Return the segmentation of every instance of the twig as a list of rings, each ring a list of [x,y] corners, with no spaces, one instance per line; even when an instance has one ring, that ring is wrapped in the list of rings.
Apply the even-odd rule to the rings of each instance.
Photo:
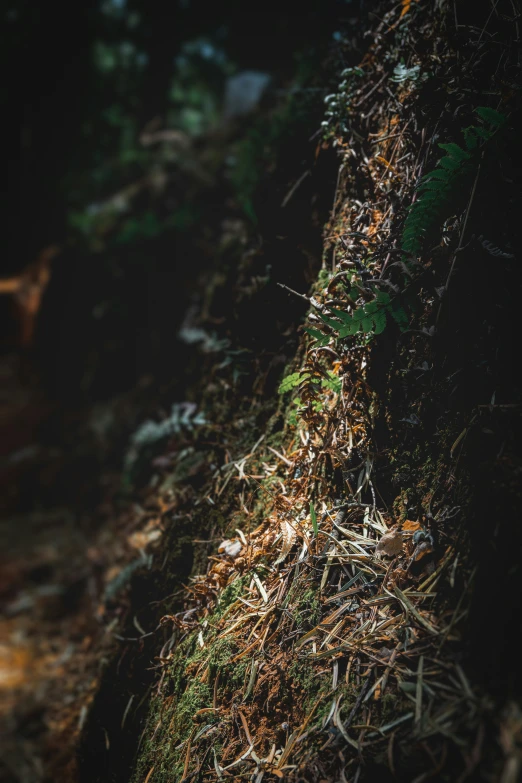
[[[310,173],[310,170],[306,170],[297,181],[291,188],[283,200],[281,207],[284,208],[290,200],[298,188],[304,180]]]
[[[346,731],[350,726],[357,712],[360,707],[365,695],[368,690],[370,686],[370,677],[367,678],[358,696],[354,706],[351,711],[347,719],[344,723],[344,730]]]
[[[357,108],[374,93],[389,75],[389,72],[386,71],[381,78],[371,89],[367,94],[363,96],[356,102],[353,105],[354,108]]]
[[[305,295],[298,292],[286,285],[279,282],[278,281],[277,285],[282,288],[295,295],[304,300],[310,304],[311,302],[310,298]]]
[[[470,196],[462,230],[459,240],[458,246],[453,255],[452,263],[445,284],[441,293],[442,300],[448,289],[450,280],[453,273],[456,260],[458,253],[462,250],[464,237],[468,221],[471,208],[474,198],[481,168],[481,164],[479,164]],[[441,301],[437,315],[436,322],[437,324],[439,320],[443,302]]]

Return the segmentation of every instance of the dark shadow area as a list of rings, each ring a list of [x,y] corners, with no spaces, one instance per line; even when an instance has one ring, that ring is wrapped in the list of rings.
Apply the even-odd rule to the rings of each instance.
[[[154,631],[166,607],[158,602],[187,582],[193,563],[193,523],[176,520],[168,560],[142,562],[127,544],[135,527],[132,502],[151,478],[154,449],[146,450],[131,471],[126,463],[131,435],[148,417],[161,421],[174,403],[194,399],[194,389],[218,353],[224,366],[235,363],[232,403],[251,393],[260,403],[257,422],[264,425],[273,413],[274,395],[287,362],[294,356],[306,303],[277,286],[279,282],[306,293],[322,264],[322,232],[333,203],[338,163],[335,151],[321,148],[320,128],[331,71],[339,65],[338,29],[353,23],[358,13],[339,0],[300,10],[283,3],[275,13],[239,3],[108,1],[44,5],[12,1],[2,13],[2,66],[7,77],[1,103],[8,130],[8,183],[2,203],[7,238],[0,299],[2,399],[0,424],[2,439],[2,621],[9,652],[8,730],[1,770],[5,782],[61,780],[129,780],[151,689],[158,679],[153,656],[161,630]],[[211,359],[202,358],[194,334],[204,335]],[[212,447],[221,460],[227,450],[217,434]],[[78,765],[72,748],[80,731],[83,737]],[[139,639],[135,620],[154,635]],[[198,524],[203,539],[208,532],[206,516]],[[108,596],[116,583],[121,591],[113,602]]]

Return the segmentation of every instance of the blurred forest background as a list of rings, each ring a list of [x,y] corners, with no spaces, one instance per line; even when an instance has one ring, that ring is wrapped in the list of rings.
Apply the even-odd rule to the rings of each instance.
[[[174,369],[164,351],[172,349],[172,335],[188,288],[198,269],[197,253],[207,254],[212,232],[223,215],[260,220],[251,198],[266,161],[267,148],[277,135],[286,135],[287,148],[282,154],[303,157],[302,135],[297,127],[304,114],[306,127],[318,126],[326,84],[314,81],[324,61],[325,44],[331,43],[337,27],[358,11],[354,3],[333,1],[301,9],[298,14],[285,3],[275,12],[234,2],[103,0],[96,2],[42,4],[21,1],[4,4],[2,29],[3,111],[7,132],[8,188],[4,188],[2,208],[7,239],[3,275],[16,275],[44,249],[58,244],[61,252],[52,259],[52,276],[39,315],[37,357],[48,386],[65,400],[80,393],[84,399],[95,399],[129,387],[143,372]],[[245,145],[240,119],[261,104],[287,102],[298,93],[289,128],[280,110],[275,121],[258,127]],[[2,332],[15,338],[6,300],[2,297]]]
[[[0,756],[0,779],[8,781],[77,780],[71,747],[82,728],[103,666],[115,657],[114,638],[104,630],[106,603],[143,561],[134,532],[142,510],[129,502],[157,469],[148,450],[129,471],[129,442],[148,417],[188,425],[205,381],[201,376],[217,363],[233,374],[233,389],[225,378],[208,380],[224,387],[225,407],[257,395],[263,422],[270,417],[281,372],[298,345],[297,327],[308,306],[276,286],[279,281],[307,290],[321,266],[323,227],[331,209],[338,167],[335,151],[321,148],[324,98],[344,63],[345,38],[361,13],[359,3],[335,0],[300,7],[281,2],[276,11],[231,0],[85,0],[81,2],[14,0],[1,4],[2,107],[7,175],[2,193],[4,250],[0,275],[0,510],[0,683],[4,731]],[[191,548],[185,548],[174,579],[188,578],[192,564]],[[141,603],[157,597],[150,571],[138,594]],[[125,756],[122,780],[131,761],[122,738],[110,751]],[[115,721],[121,721],[122,693],[109,698]],[[153,651],[143,648],[144,672]],[[188,467],[197,480],[201,465]],[[216,431],[219,460],[224,447]],[[187,445],[178,429],[179,449]]]

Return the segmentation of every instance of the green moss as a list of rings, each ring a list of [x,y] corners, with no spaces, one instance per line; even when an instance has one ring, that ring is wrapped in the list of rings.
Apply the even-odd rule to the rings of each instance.
[[[224,704],[229,704],[231,699],[237,692],[246,687],[245,683],[247,675],[247,671],[251,662],[250,658],[245,657],[239,661],[232,664],[226,663],[226,660],[230,660],[229,656],[216,671],[216,676],[219,676],[218,701]]]
[[[193,678],[189,683],[184,693],[177,703],[173,728],[173,734],[177,734],[177,740],[182,741],[188,737],[193,727],[192,719],[196,712],[207,707],[211,706],[211,693],[207,684],[203,683],[197,678]]]
[[[283,429],[278,430],[278,431],[271,433],[269,437],[265,441],[267,446],[270,446],[276,450],[280,450],[283,445],[285,441],[285,438]]]
[[[299,702],[307,713],[313,706],[322,692],[327,693],[331,680],[316,676],[320,665],[311,661],[306,657],[294,659],[288,670],[292,699]]]
[[[315,725],[322,725],[330,711],[333,698],[338,699],[342,693],[342,699],[340,703],[340,713],[343,720],[345,721],[355,703],[360,690],[351,683],[343,683],[339,685],[334,694],[330,692],[329,688],[331,684],[331,680],[328,677],[324,686],[324,699],[317,709],[314,721]]]
[[[194,722],[194,716],[201,710],[212,708],[214,703],[214,684],[218,682],[217,703],[229,705],[232,699],[245,696],[252,660],[248,655],[236,662],[232,661],[238,649],[232,636],[220,638],[220,621],[248,584],[250,576],[245,575],[236,579],[223,590],[217,607],[209,617],[204,635],[205,647],[199,645],[194,632],[179,647],[167,675],[162,695],[152,701],[143,745],[134,781],[141,781],[154,765],[151,783],[162,783],[182,776],[186,746],[185,742],[198,724]],[[319,697],[328,694],[329,678],[317,677],[318,665],[304,656],[292,662],[285,682],[281,682],[280,702],[289,700],[305,712],[311,710]],[[321,609],[317,589],[303,586],[298,580],[290,593],[288,607],[296,618],[297,627],[302,634],[319,622]],[[205,723],[211,723],[219,719],[210,710],[205,716]],[[171,700],[165,709],[166,693],[171,694]]]
[[[319,597],[319,585],[315,585],[309,586],[309,581],[305,582],[296,575],[294,581],[289,590],[284,603],[284,608],[290,610],[295,619],[297,627],[301,632],[305,632],[319,623],[321,612],[321,607]]]
[[[237,599],[251,579],[251,576],[246,574],[235,579],[235,580],[225,587],[219,597],[217,606],[211,618],[209,618],[209,622],[213,624],[219,620],[223,616],[225,612]]]
[[[332,277],[332,273],[326,268],[322,268],[319,272],[317,282],[320,288],[325,288]]]
[[[394,719],[400,716],[400,712],[398,710],[398,703],[401,699],[397,695],[397,693],[392,693],[391,691],[387,691],[382,698],[381,707],[381,712],[382,724],[385,724]]]
[[[313,587],[306,590],[301,594],[292,608],[296,621],[297,628],[302,631],[305,631],[312,628],[320,622],[320,604],[318,596],[318,588]]]
[[[228,705],[232,697],[244,687],[250,660],[246,658],[236,662],[231,662],[238,649],[232,637],[219,638],[220,631],[216,627],[226,611],[238,598],[251,577],[246,575],[236,579],[223,590],[217,607],[208,618],[208,624],[204,632],[205,646],[201,647],[198,643],[196,633],[192,633],[179,647],[170,666],[166,676],[162,694],[151,701],[143,745],[139,755],[138,764],[133,781],[141,783],[153,765],[154,771],[149,783],[157,783],[181,779],[184,765],[185,742],[198,724],[194,722],[194,716],[201,710],[213,708],[214,684],[218,676],[218,701]],[[205,724],[219,720],[210,709],[205,716]],[[165,709],[166,693],[172,696]]]

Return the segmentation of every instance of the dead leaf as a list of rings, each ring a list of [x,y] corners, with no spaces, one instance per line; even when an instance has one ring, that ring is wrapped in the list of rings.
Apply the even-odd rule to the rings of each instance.
[[[411,8],[412,2],[412,0],[401,0],[402,9],[401,11],[400,18],[401,18],[409,12]]]
[[[296,539],[296,532],[294,527],[285,520],[280,521],[283,542],[280,554],[273,565],[277,565],[283,562],[290,551]]]
[[[422,528],[418,521],[405,520],[401,527],[403,532],[413,533]]]
[[[36,321],[43,295],[51,277],[51,261],[60,251],[59,246],[51,245],[43,250],[35,261],[27,266],[19,276],[0,280],[0,294],[10,294],[13,298],[16,310],[16,314],[19,324],[19,341],[21,345],[26,347],[30,345],[33,338]]]
[[[241,552],[242,546],[241,542],[238,540],[225,540],[219,545],[218,551],[232,558],[236,558],[239,554]]]
[[[395,556],[401,553],[403,541],[402,533],[397,530],[392,530],[382,536],[376,548],[376,554],[383,554],[389,557]]]
[[[128,542],[130,546],[139,550],[145,549],[150,544],[158,540],[162,534],[161,530],[157,529],[140,531],[134,533],[128,537]]]

